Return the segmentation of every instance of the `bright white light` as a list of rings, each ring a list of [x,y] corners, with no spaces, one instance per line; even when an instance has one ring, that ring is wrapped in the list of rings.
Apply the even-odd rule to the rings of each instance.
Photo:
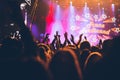
[[[112,21],[115,22],[116,20],[115,16],[114,18],[113,16]]]
[[[14,23],[11,23],[10,26],[14,26]]]
[[[98,15],[94,15],[94,18],[97,19],[98,19]]]
[[[90,18],[90,14],[88,13],[86,14],[85,15],[86,18]]]
[[[115,4],[112,4],[113,7]]]
[[[102,18],[105,19],[107,18],[107,15],[106,14],[102,14]]]
[[[115,4],[112,4],[111,6],[112,8],[113,14],[115,10]]]
[[[72,5],[72,1],[70,1],[70,5]]]
[[[21,3],[20,6],[21,10],[25,9],[25,6],[28,4],[24,3]]]
[[[71,26],[70,28],[73,32],[75,30],[75,26]]]
[[[61,19],[60,12],[61,12],[60,5],[57,5],[55,14],[55,18],[56,20],[60,20]]]
[[[17,34],[19,34],[19,31],[16,31]]]
[[[76,20],[79,21],[80,21],[80,16],[78,15],[76,15]]]

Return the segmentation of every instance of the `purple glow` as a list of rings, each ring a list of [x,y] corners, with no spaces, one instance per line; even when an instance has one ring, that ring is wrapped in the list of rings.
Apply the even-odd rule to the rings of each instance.
[[[33,23],[32,27],[31,31],[32,29],[32,34],[35,38],[39,40],[39,35],[40,37],[39,32],[36,25],[34,24]]]

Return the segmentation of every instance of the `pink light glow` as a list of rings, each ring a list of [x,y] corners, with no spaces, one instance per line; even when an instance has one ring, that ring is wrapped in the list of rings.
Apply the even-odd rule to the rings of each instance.
[[[52,22],[53,24],[54,18],[54,8],[51,4],[49,7],[48,17],[47,15],[46,20],[46,24],[47,22],[46,31],[47,33],[51,33],[52,24],[51,26]]]

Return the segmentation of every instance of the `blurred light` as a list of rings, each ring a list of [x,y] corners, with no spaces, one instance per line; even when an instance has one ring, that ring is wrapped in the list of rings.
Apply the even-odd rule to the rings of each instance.
[[[85,15],[86,18],[90,18],[90,14],[88,13],[86,14]]]
[[[100,5],[100,3],[97,4]]]
[[[19,34],[19,31],[16,31],[17,34]]]
[[[58,1],[55,2],[58,3]]]
[[[14,23],[11,23],[10,26],[14,26]]]
[[[90,11],[88,6],[87,8],[87,3],[85,3],[84,10],[84,17],[86,18],[90,18]]]
[[[40,37],[44,37],[44,34],[42,33],[41,32]]]
[[[85,5],[87,5],[87,2],[85,2]]]
[[[80,16],[78,15],[76,15],[76,20],[79,21],[80,21]]]
[[[57,7],[60,7],[59,3],[58,5],[57,3]]]
[[[112,4],[112,6],[115,6],[115,4]]]
[[[75,14],[74,13],[74,6],[70,5],[70,14]],[[71,17],[73,15],[69,16]]]
[[[101,15],[102,13],[102,18],[103,18],[107,17],[105,15],[105,8],[102,8],[102,11]]]
[[[68,32],[72,33],[70,34],[74,33],[74,32],[76,28],[75,22],[76,18],[75,13],[75,8],[76,7],[72,6],[72,3],[69,7],[69,12],[68,16],[69,14],[68,19],[68,24],[70,27],[68,30]]]
[[[25,6],[28,4],[24,3],[21,3],[20,6],[21,10],[25,9]]]
[[[106,14],[102,14],[102,18],[105,19],[107,18],[107,15]]]
[[[85,7],[87,7],[87,2],[85,2]]]
[[[70,5],[72,5],[72,1],[70,1]]]
[[[55,18],[56,20],[60,20],[60,16],[61,18],[60,13],[60,5],[57,5],[56,9]]]
[[[115,32],[119,33],[120,32],[120,28],[116,28]]]
[[[98,20],[98,15],[94,15],[94,19],[97,20]]]
[[[28,16],[27,18],[27,12],[25,12],[25,16],[24,14],[25,18],[24,22],[27,27],[27,20]]]
[[[76,26],[71,26],[70,28],[73,32],[76,28]]]
[[[115,16],[114,18],[113,16],[112,21],[115,22],[116,20]]]
[[[113,14],[115,10],[115,4],[113,4],[111,5],[112,9]]]

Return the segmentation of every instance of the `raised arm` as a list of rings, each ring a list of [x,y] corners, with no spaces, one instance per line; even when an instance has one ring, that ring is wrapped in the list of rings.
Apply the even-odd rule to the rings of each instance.
[[[82,33],[79,37],[79,39],[76,45],[78,46],[78,44],[79,46],[82,39],[83,34]]]
[[[73,44],[76,45],[76,44],[74,40],[74,37],[71,33],[71,38],[70,39]]]
[[[71,44],[68,38],[68,35],[66,31],[64,34],[64,36],[65,40],[63,44],[63,47],[67,45],[68,43],[68,45]]]

